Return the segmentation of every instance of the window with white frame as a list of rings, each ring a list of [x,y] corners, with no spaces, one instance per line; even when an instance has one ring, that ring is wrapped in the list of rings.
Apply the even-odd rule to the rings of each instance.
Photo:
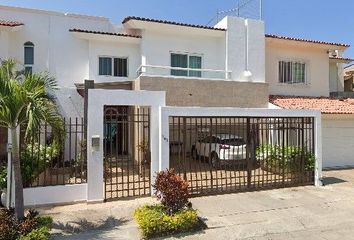
[[[305,62],[297,61],[279,61],[279,83],[293,84],[297,84],[299,83],[303,84],[307,83],[306,74],[306,64]]]
[[[124,77],[128,77],[128,58],[114,57],[99,57],[99,75],[105,76]]]
[[[171,53],[171,67],[174,68],[189,68],[189,70],[176,69],[171,69],[171,75],[176,76],[186,76],[197,77],[201,77],[202,75],[201,71],[197,70],[190,70],[191,69],[201,69],[202,67],[202,57],[199,55],[191,54]]]
[[[24,43],[24,62],[25,72],[28,73],[32,73],[33,69],[34,61],[34,44],[31,42],[28,42]]]

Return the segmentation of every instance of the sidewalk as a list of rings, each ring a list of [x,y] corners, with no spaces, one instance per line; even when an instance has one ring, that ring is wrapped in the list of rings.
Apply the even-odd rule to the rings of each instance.
[[[201,216],[206,218],[206,222],[209,228],[202,232],[187,236],[177,236],[171,239],[282,239],[353,239],[354,233],[354,170],[342,170],[338,171],[325,172],[325,181],[328,185],[318,188],[312,186],[286,189],[282,189],[258,192],[241,193],[197,198],[192,199],[193,206],[199,210]],[[135,223],[132,218],[132,213],[137,206],[155,201],[151,198],[143,198],[134,200],[118,201],[100,204],[81,204],[43,209],[40,212],[53,216],[55,222],[54,231],[55,235],[54,239],[139,239],[139,232]]]

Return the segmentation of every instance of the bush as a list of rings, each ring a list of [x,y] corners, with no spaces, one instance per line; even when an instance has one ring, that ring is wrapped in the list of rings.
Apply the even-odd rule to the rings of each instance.
[[[48,166],[59,156],[59,144],[55,143],[49,144],[44,146],[44,145],[37,143],[27,144],[25,148],[21,153],[21,170],[23,181],[24,188],[30,186],[34,179],[36,179],[46,168]]]
[[[140,227],[142,231],[143,236],[147,238],[161,236],[189,231],[192,230],[197,230],[202,228],[202,226],[197,215],[197,211],[193,209],[184,209],[177,212],[172,215],[166,214],[165,208],[162,204],[150,206],[146,205],[135,210],[134,216]]]
[[[14,216],[14,214],[13,210],[10,210],[3,208],[1,209],[0,210],[0,240],[9,240],[16,239],[19,235],[18,228],[18,224]]]
[[[188,193],[188,183],[178,176],[173,169],[171,170],[162,171],[157,174],[155,183],[153,186],[155,189],[155,194],[165,208],[166,212],[170,215],[186,207],[189,203],[188,198],[189,194]]]
[[[258,147],[256,153],[257,159],[260,163],[262,167],[269,171],[277,173],[285,172],[294,173],[300,173],[306,171],[313,171],[315,167],[315,155],[306,149],[308,147],[291,146],[269,145],[265,144]]]
[[[7,187],[7,168],[5,167],[0,167],[0,191],[6,189]]]
[[[52,219],[49,217],[40,217],[36,211],[30,210],[22,221],[18,221],[15,219],[13,210],[4,209],[0,209],[0,240],[10,240],[21,239],[30,240],[34,239],[45,240],[49,239],[50,234],[49,234],[52,224]]]

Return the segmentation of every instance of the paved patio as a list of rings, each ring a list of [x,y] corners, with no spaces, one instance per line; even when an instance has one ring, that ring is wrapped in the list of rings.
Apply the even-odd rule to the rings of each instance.
[[[189,235],[177,236],[171,239],[297,239],[353,239],[354,233],[354,170],[337,170],[324,172],[325,187],[317,188],[312,186],[256,192],[233,194],[196,198],[192,199],[193,205],[199,210],[200,215],[204,217],[209,228],[205,231]],[[80,204],[50,208],[42,208],[40,212],[53,216],[55,223],[53,232],[55,235],[53,239],[139,239],[139,232],[135,223],[132,219],[133,210],[141,204],[154,202],[152,198],[137,199],[111,202],[100,204]]]

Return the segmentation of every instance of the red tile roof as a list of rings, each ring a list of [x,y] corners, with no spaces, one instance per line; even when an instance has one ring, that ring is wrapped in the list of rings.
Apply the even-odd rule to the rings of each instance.
[[[14,27],[23,25],[25,24],[16,21],[0,20],[0,26]]]
[[[268,38],[272,38],[285,40],[296,41],[312,43],[328,45],[338,46],[343,47],[350,47],[350,45],[341,43],[325,42],[326,41],[313,40],[298,38],[282,36],[270,34],[266,34],[267,39]]]
[[[100,31],[96,31],[80,29],[73,28],[75,29],[69,29],[70,32],[72,32],[86,33],[97,34],[108,35],[115,36],[128,37],[137,38],[141,38],[141,36],[135,35],[126,34],[122,33],[105,32]]]
[[[354,61],[354,59],[341,57],[328,57],[331,59],[335,60],[339,60],[351,62]]]
[[[201,25],[190,24],[177,22],[164,20],[160,20],[147,18],[132,16],[127,16],[122,22],[122,24],[126,23],[131,20],[136,20],[141,21],[158,23],[174,25],[190,27],[197,28],[212,30],[226,31],[226,29],[221,28],[217,28],[209,26]]]
[[[299,109],[320,110],[324,114],[354,114],[354,99],[338,99],[326,97],[311,97],[289,96],[270,96],[270,103],[271,103],[285,109]]]

